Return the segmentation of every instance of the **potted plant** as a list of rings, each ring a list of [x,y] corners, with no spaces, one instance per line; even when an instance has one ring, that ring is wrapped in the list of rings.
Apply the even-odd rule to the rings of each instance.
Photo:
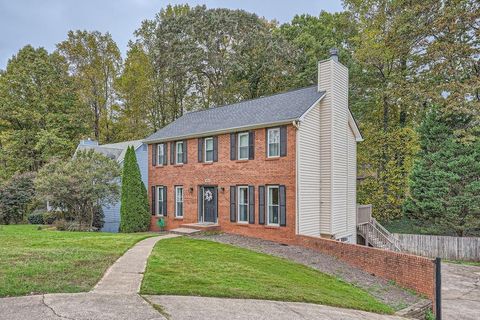
[[[160,231],[162,231],[163,232],[165,228],[166,224],[166,222],[164,218],[162,216],[159,220],[158,218],[157,224],[160,229]]]

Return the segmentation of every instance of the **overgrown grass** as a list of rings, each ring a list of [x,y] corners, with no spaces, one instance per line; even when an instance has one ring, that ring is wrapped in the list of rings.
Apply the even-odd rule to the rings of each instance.
[[[347,283],[308,267],[279,258],[224,244],[203,240],[198,240],[187,238],[173,238],[160,241],[156,246],[148,261],[147,270],[143,280],[141,292],[147,294],[193,295],[219,297],[265,299],[272,300],[305,302],[322,304],[390,314],[394,311],[388,306],[376,300],[368,293]]]
[[[465,265],[472,266],[476,266],[480,267],[480,261],[474,261],[456,260],[443,260],[443,262],[455,264]]]
[[[90,290],[98,281],[109,266],[129,248],[137,242],[153,234],[144,233],[140,234],[118,234],[83,232],[67,232],[40,230],[35,225],[12,225],[10,226],[0,226],[0,296],[16,296],[37,293],[80,292]]]

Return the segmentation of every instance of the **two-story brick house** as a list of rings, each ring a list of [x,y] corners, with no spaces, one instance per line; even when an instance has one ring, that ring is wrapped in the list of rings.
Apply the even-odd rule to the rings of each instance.
[[[143,141],[148,144],[149,159],[148,176],[152,215],[152,230],[156,230],[156,220],[163,216],[168,229],[195,223],[216,225],[220,230],[279,241],[293,239],[297,234],[328,237],[356,242],[356,142],[362,138],[348,107],[348,69],[339,62],[334,51],[330,59],[319,62],[319,72],[318,85],[206,110],[187,113]]]

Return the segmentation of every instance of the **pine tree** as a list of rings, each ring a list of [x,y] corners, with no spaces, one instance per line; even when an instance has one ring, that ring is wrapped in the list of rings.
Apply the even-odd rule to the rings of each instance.
[[[445,233],[454,233],[459,236],[463,236],[480,228],[480,139],[476,138],[473,142],[463,142],[454,135],[458,126],[468,126],[470,119],[445,120],[437,108],[426,116],[419,129],[421,150],[414,165],[410,180],[410,195],[405,204],[404,208],[407,216],[418,220]]]
[[[146,189],[141,179],[141,175],[134,149],[131,145],[127,150],[125,157],[122,178],[121,201],[121,207],[120,212],[121,216],[120,229],[121,232],[139,232],[148,230],[150,221],[150,215],[148,209],[148,199]]]

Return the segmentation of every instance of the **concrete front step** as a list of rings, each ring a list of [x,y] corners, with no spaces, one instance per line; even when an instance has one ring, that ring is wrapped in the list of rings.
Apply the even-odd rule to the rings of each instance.
[[[204,231],[216,231],[220,230],[220,226],[218,224],[214,223],[191,223],[187,224],[183,224],[182,223],[181,228],[195,229],[195,230]]]
[[[200,230],[191,228],[181,227],[179,228],[177,228],[170,230],[169,231],[176,234],[186,234],[186,235],[200,232]]]

